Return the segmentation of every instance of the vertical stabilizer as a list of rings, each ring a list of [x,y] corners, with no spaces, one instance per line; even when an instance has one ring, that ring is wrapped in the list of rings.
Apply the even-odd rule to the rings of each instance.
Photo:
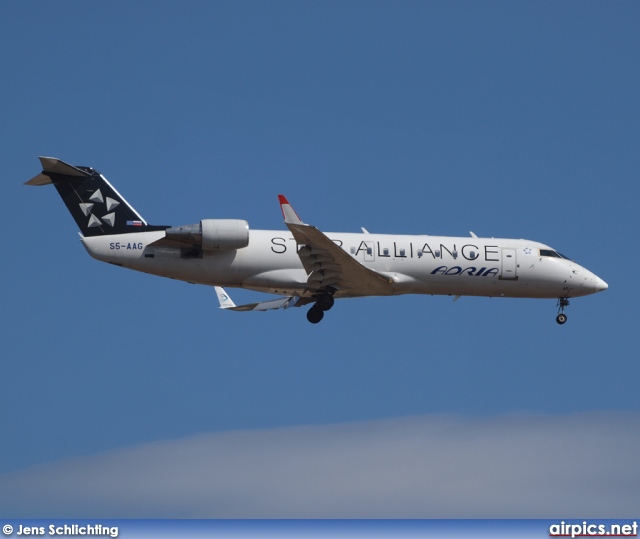
[[[43,169],[41,173],[28,181],[26,185],[40,186],[53,183],[84,236],[120,234],[153,230],[164,230],[166,226],[150,226],[140,215],[97,170],[88,167],[72,166],[56,158],[40,157]]]

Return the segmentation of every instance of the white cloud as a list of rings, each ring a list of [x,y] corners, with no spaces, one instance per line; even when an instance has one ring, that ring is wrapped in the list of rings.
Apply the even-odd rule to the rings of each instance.
[[[640,468],[636,454],[640,443],[640,413],[591,413],[561,416],[516,415],[494,419],[464,419],[446,416],[428,416],[345,425],[315,426],[208,434],[181,440],[158,442],[90,457],[54,463],[0,476],[0,504],[6,516],[112,518],[130,517],[285,518],[329,517],[378,518],[581,518],[587,515],[612,518],[628,517],[636,513],[640,499]]]

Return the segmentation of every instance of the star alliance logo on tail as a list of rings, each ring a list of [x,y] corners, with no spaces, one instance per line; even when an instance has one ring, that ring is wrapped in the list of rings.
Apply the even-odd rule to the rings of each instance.
[[[109,197],[104,198],[100,189],[97,189],[90,197],[87,203],[83,202],[79,204],[81,210],[86,217],[89,217],[88,228],[99,226],[104,222],[110,226],[115,227],[115,212],[111,211],[112,210],[119,206],[120,202]],[[102,204],[103,202],[106,206],[106,211],[109,212],[100,218],[93,214],[93,209],[96,204]]]

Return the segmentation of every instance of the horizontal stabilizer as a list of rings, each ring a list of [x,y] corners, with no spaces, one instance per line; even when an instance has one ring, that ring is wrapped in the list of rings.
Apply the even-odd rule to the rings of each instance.
[[[53,183],[50,177],[47,173],[51,173],[66,176],[76,177],[79,179],[90,177],[90,174],[64,162],[56,158],[46,157],[39,157],[43,168],[42,172],[30,180],[24,183],[25,185],[40,186]]]

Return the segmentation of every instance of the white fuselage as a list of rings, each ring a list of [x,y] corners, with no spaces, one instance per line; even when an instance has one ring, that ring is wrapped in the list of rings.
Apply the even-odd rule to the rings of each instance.
[[[326,233],[330,239],[363,265],[394,280],[388,295],[421,294],[538,298],[565,298],[589,295],[606,288],[606,283],[575,262],[556,256],[543,256],[543,252],[554,251],[549,247],[535,241],[491,238],[341,233]],[[165,237],[165,231],[159,231],[88,237],[81,239],[91,257],[131,269],[199,284],[235,287],[287,295],[307,295],[307,275],[298,256],[296,242],[289,231],[251,230],[248,246],[242,249],[222,251],[201,251],[199,256],[190,255],[188,246],[159,246],[151,244]],[[347,294],[337,290],[335,297],[352,297],[366,294]]]

